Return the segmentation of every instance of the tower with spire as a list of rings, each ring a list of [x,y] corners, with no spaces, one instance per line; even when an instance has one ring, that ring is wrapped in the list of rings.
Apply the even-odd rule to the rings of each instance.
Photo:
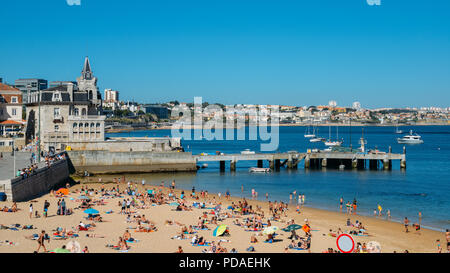
[[[89,58],[86,56],[81,74],[81,76],[77,78],[78,87],[79,91],[84,92],[87,94],[89,101],[91,101],[96,107],[101,108],[102,99],[101,98],[101,94],[98,89],[97,84],[97,79],[93,74],[90,63]]]

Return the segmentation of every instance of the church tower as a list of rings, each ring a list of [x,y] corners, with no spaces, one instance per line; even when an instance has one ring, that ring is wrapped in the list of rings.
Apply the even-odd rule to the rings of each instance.
[[[98,108],[101,107],[102,100],[101,98],[101,94],[98,89],[97,84],[97,78],[93,76],[93,74],[90,63],[88,57],[86,57],[85,60],[83,68],[81,74],[81,76],[77,78],[78,88],[80,92],[86,92],[89,100],[91,102]]]

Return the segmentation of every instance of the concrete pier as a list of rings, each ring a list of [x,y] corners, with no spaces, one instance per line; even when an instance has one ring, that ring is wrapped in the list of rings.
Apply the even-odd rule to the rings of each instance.
[[[383,169],[392,170],[392,161],[399,160],[401,169],[406,168],[406,154],[385,153],[383,152],[373,153],[337,152],[333,152],[317,151],[319,152],[297,153],[299,152],[277,153],[238,154],[206,155],[194,155],[195,161],[197,162],[220,161],[221,171],[225,171],[225,161],[230,161],[230,168],[232,171],[236,170],[236,161],[256,161],[259,168],[263,167],[263,160],[269,161],[269,166],[272,170],[277,171],[284,166],[289,169],[297,169],[300,161],[304,159],[304,169],[328,169],[326,168],[338,169],[340,165],[344,165],[346,169],[351,169],[360,170],[368,167],[372,170],[378,170],[383,162]],[[280,160],[284,160],[282,164]]]

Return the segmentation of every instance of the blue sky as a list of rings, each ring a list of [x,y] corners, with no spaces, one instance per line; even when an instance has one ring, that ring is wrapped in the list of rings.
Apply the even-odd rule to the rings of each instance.
[[[191,102],[194,96],[202,96],[204,101],[228,104],[245,103],[304,105],[327,104],[329,100],[336,100],[340,106],[350,106],[353,101],[360,101],[363,107],[450,106],[450,7],[450,0],[381,0],[381,6],[369,6],[365,0],[207,0],[121,1],[81,0],[81,5],[69,6],[65,0],[21,0],[17,1],[2,1],[0,27],[2,38],[0,45],[0,77],[12,84],[16,78],[37,77],[53,80],[73,80],[80,75],[85,55],[89,56],[94,73],[99,79],[99,87],[119,90],[122,99],[132,99],[143,102],[160,102],[172,100]]]

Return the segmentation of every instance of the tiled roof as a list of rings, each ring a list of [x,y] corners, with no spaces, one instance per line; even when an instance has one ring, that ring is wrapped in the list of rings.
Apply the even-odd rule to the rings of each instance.
[[[6,84],[0,83],[0,91],[16,91],[21,92],[20,90],[12,86]]]

